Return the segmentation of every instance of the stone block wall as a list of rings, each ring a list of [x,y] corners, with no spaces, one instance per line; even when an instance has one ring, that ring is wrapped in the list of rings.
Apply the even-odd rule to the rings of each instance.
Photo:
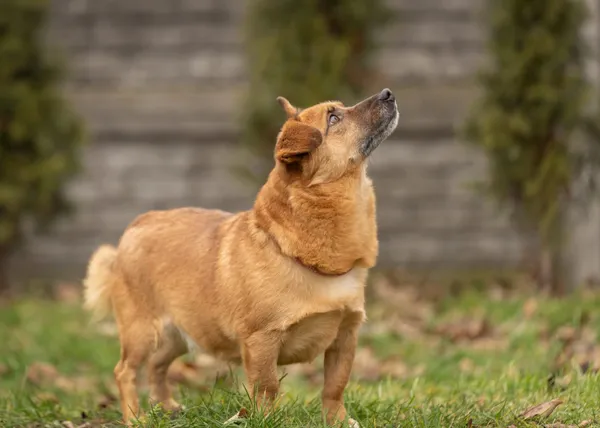
[[[68,188],[78,207],[74,216],[60,220],[51,235],[31,238],[27,246],[14,258],[14,272],[18,275],[80,277],[91,251],[102,242],[115,242],[126,225],[138,214],[150,209],[195,205],[232,210],[250,208],[254,190],[232,173],[233,164],[240,159],[236,151],[238,104],[245,86],[242,25],[246,0],[52,0],[52,15],[48,39],[65,49],[72,72],[66,91],[86,119],[92,140],[84,155],[85,170]],[[518,233],[501,213],[469,188],[469,184],[485,176],[485,159],[459,141],[456,131],[476,93],[474,75],[483,62],[485,37],[481,14],[484,0],[387,0],[396,12],[394,23],[380,32],[380,49],[375,58],[379,74],[371,89],[391,88],[397,95],[402,120],[396,133],[374,153],[370,168],[377,189],[381,246],[380,265],[448,269],[513,266],[521,262],[528,239]]]

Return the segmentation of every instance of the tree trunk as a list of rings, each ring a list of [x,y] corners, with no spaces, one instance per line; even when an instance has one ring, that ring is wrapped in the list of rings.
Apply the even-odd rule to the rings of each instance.
[[[0,248],[0,297],[8,296],[10,289],[10,285],[8,271],[8,263],[9,253],[6,249]]]
[[[540,250],[538,277],[538,288],[547,295],[558,296],[565,294],[564,278],[562,278],[561,271],[560,255],[550,247],[545,246]]]

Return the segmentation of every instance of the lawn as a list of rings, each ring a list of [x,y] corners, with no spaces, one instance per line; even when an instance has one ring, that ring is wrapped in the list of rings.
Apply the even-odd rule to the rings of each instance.
[[[371,286],[369,294],[369,320],[363,330],[352,379],[346,394],[348,413],[365,427],[507,427],[546,426],[555,427],[600,426],[600,380],[596,374],[600,364],[600,350],[596,338],[600,323],[600,293],[588,290],[564,299],[549,299],[507,290],[493,284],[483,284],[453,295],[426,296],[421,287],[394,287],[382,277]],[[92,325],[81,309],[76,288],[63,286],[54,299],[28,297],[0,305],[0,425],[8,427],[72,427],[119,426],[120,415],[112,373],[119,352],[113,324]],[[145,405],[149,415],[140,426],[173,427],[218,427],[242,407],[250,410],[250,416],[239,425],[249,427],[325,427],[320,415],[319,392],[321,377],[320,364],[293,366],[282,370],[282,399],[277,411],[265,418],[251,413],[252,405],[243,388],[243,377],[238,369],[225,366],[204,355],[190,356],[174,365],[170,377],[185,411],[178,415],[164,414]],[[548,403],[544,409],[531,409],[536,405]]]

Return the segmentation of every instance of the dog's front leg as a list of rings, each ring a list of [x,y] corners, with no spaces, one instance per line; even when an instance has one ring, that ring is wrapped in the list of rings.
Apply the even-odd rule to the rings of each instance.
[[[277,331],[260,331],[253,334],[243,342],[242,352],[242,356],[245,373],[247,378],[248,388],[252,398],[256,401],[259,409],[265,405],[270,406],[276,398],[279,391],[279,382],[277,374],[277,362],[282,341],[282,333]]]
[[[346,417],[346,411],[343,401],[343,393],[349,379],[351,371],[358,339],[358,331],[363,319],[363,313],[358,312],[354,312],[347,315],[342,322],[336,338],[330,347],[326,350],[324,358],[324,386],[322,395],[323,411],[328,424],[332,424],[338,421],[343,421]],[[349,419],[350,426],[354,428],[360,427],[356,421]]]
[[[268,413],[278,394],[279,390],[279,383],[277,373],[277,362],[282,341],[282,333],[275,331],[260,331],[254,333],[244,340],[242,344],[242,357],[245,374],[246,374],[248,390],[252,399],[256,402],[258,411]],[[240,411],[224,423],[228,424],[245,417]]]

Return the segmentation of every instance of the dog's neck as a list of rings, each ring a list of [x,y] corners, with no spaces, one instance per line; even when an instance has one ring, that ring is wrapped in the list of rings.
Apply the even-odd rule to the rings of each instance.
[[[302,185],[298,182],[282,178],[279,171],[274,170],[258,195],[252,213],[257,225],[273,239],[283,254],[295,260],[310,270],[323,275],[343,275],[357,266],[370,268],[375,264],[378,250],[377,246],[374,193],[369,180],[362,171],[356,172],[362,176],[348,174],[335,182],[310,186]]]

